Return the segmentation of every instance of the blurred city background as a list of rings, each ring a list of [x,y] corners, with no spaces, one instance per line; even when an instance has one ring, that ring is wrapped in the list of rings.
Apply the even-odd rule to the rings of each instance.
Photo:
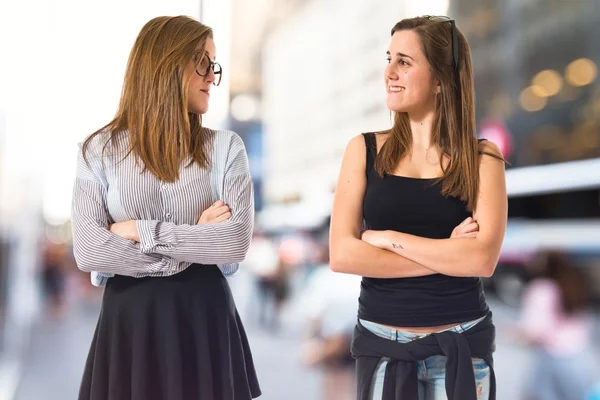
[[[347,361],[348,337],[355,322],[360,278],[330,273],[328,268],[327,241],[332,198],[343,152],[349,139],[359,133],[389,128],[391,121],[384,100],[383,71],[391,26],[402,18],[424,14],[452,16],[471,44],[475,75],[478,136],[496,142],[508,160],[509,223],[496,275],[484,282],[498,328],[496,362],[499,400],[520,399],[534,367],[535,349],[521,338],[523,293],[531,278],[529,266],[532,255],[541,248],[559,248],[572,256],[592,290],[592,323],[589,355],[596,384],[600,382],[600,331],[598,320],[600,301],[600,81],[597,74],[600,61],[600,1],[596,0],[203,0],[106,0],[100,3],[71,0],[1,0],[0,13],[0,400],[74,400],[100,307],[101,290],[90,285],[88,274],[78,271],[72,257],[69,218],[77,143],[111,119],[117,107],[128,52],[144,22],[158,15],[191,15],[214,28],[218,60],[226,71],[220,87],[212,91],[211,108],[204,122],[208,127],[232,129],[242,137],[248,150],[256,195],[256,236],[240,273],[230,281],[252,345],[265,400],[353,400],[353,375]]]

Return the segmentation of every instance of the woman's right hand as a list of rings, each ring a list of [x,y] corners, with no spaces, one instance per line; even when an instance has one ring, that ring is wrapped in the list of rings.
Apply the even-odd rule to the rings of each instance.
[[[457,226],[453,230],[450,238],[476,238],[479,231],[479,225],[472,217],[468,217],[462,222]]]
[[[197,223],[200,224],[213,223],[217,223],[225,221],[229,219],[232,215],[228,206],[223,202],[223,201],[219,200],[214,203],[202,213]]]

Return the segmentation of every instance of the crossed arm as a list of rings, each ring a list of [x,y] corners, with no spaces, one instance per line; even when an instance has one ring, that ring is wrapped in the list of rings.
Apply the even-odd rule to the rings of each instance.
[[[350,141],[343,160],[334,201],[331,225],[330,248],[330,262],[333,271],[378,278],[396,278],[424,276],[439,273],[452,276],[492,276],[499,255],[506,225],[507,203],[503,162],[487,155],[482,156],[480,168],[480,193],[477,207],[473,215],[474,221],[466,221],[455,229],[451,238],[445,239],[429,239],[392,231],[367,231],[361,234],[360,229],[362,218],[362,203],[366,187],[365,164],[365,145],[362,136],[357,136]],[[485,142],[487,152],[499,152],[495,145]]]
[[[178,225],[156,221],[127,221],[111,225],[107,210],[103,170],[100,157],[91,153],[90,162],[86,164],[80,149],[77,174],[74,191],[72,210],[74,254],[80,270],[131,275],[169,271],[182,262],[195,262],[207,264],[223,264],[241,261],[244,257],[250,241],[253,224],[253,199],[252,184],[247,165],[247,159],[243,146],[239,145],[230,152],[232,161],[228,166],[229,170],[238,172],[230,174],[226,173],[223,194],[223,200],[205,211],[196,225]],[[230,204],[235,211],[233,216],[229,209]]]

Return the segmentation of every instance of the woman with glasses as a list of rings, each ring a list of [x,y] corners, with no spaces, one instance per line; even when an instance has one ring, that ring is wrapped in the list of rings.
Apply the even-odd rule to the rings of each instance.
[[[256,398],[261,394],[247,338],[225,276],[233,273],[246,254],[253,230],[253,188],[244,144],[234,132],[208,129],[202,125],[202,115],[207,112],[211,90],[221,82],[222,69],[215,60],[216,50],[211,29],[187,16],[153,18],[141,30],[130,54],[119,108],[114,120],[87,138],[80,148],[72,207],[73,241],[75,257],[80,270],[94,273],[94,282],[105,285],[101,312],[88,357],[79,394],[79,400],[162,400],[166,399],[241,400]]]
[[[495,330],[479,277],[492,276],[501,249],[507,218],[507,200],[503,157],[494,144],[476,139],[473,74],[468,43],[453,21],[447,18],[426,16],[401,20],[392,29],[384,77],[387,106],[395,117],[390,130],[360,135],[349,141],[344,157],[335,196],[331,226],[331,268],[335,271],[363,276],[359,301],[358,320],[353,336],[352,353],[357,362],[358,399],[394,400],[417,399],[487,400],[496,398],[492,360]]]

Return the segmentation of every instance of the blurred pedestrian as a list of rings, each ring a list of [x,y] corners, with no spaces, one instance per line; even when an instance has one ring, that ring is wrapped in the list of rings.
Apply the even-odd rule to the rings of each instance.
[[[469,45],[454,21],[446,17],[426,16],[401,20],[393,27],[384,76],[388,107],[394,115],[393,127],[385,131],[355,136],[347,146],[335,194],[331,233],[331,267],[335,272],[363,275],[362,286],[352,350],[357,360],[358,399],[437,399],[486,400],[495,398],[495,381],[492,363],[495,330],[480,278],[492,276],[499,256],[507,221],[507,200],[503,157],[496,145],[476,138],[473,73]]]
[[[119,108],[115,119],[86,139],[79,153],[72,209],[74,252],[78,267],[87,272],[94,271],[100,283],[107,277],[101,312],[88,357],[79,394],[79,400],[156,400],[171,399],[244,400],[259,397],[260,391],[247,338],[225,275],[233,273],[246,254],[252,235],[254,211],[252,185],[245,148],[239,136],[229,131],[215,131],[202,126],[202,115],[207,112],[211,87],[220,84],[222,69],[216,61],[216,49],[211,29],[189,17],[155,17],[142,28],[131,51]],[[222,198],[216,199],[214,192],[222,184]]]
[[[275,318],[275,297],[276,291],[272,283],[280,272],[281,266],[281,260],[278,249],[273,238],[261,232],[255,232],[253,236],[253,240],[244,263],[245,269],[252,274],[254,279],[256,296],[256,301],[250,308],[259,323],[261,327],[265,327],[271,329],[276,325]]]
[[[274,265],[274,268],[268,273],[265,272],[257,277],[257,282],[258,288],[262,301],[262,307],[263,313],[261,316],[261,322],[267,328],[272,331],[277,331],[280,327],[282,310],[286,302],[289,298],[291,290],[291,284],[289,275],[290,271],[290,265],[278,254],[277,260]],[[267,317],[266,309],[271,310]]]
[[[66,285],[67,279],[66,268],[66,247],[64,243],[56,243],[50,240],[45,240],[42,250],[42,273],[43,291],[46,302],[47,310],[50,316],[60,319],[65,316],[66,306]]]
[[[584,400],[586,391],[591,387],[593,364],[589,356],[592,352],[591,335],[593,327],[590,309],[590,289],[584,276],[574,260],[564,252],[553,250],[545,250],[535,256],[530,266],[533,280],[525,288],[522,307],[522,322],[517,335],[518,339],[534,347],[533,367],[528,375],[525,397],[528,400]]]
[[[330,269],[328,260],[329,256],[328,246],[324,245],[319,260],[308,280],[306,286],[301,292],[294,311],[302,316],[305,328],[304,339],[301,354],[303,363],[308,366],[321,369],[323,373],[322,399],[351,400],[355,399],[354,392],[354,368],[355,364],[350,353],[350,346],[353,328],[356,323],[356,311],[360,289],[360,277],[355,275],[333,273]]]

